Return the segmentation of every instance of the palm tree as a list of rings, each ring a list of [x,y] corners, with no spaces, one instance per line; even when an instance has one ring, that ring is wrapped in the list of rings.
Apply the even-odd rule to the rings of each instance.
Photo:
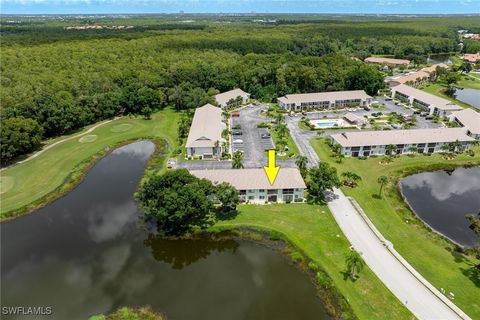
[[[287,144],[287,142],[283,139],[279,139],[281,140],[278,140],[276,144],[277,146],[278,151],[280,152],[284,152],[285,148],[285,147]]]
[[[358,275],[362,270],[365,264],[362,258],[358,252],[354,250],[352,250],[346,259],[347,272],[352,279],[354,280],[358,278]]]
[[[396,146],[392,144],[388,145],[386,147],[385,153],[390,156],[393,155],[396,150]]]
[[[306,175],[307,169],[307,165],[308,161],[307,157],[301,155],[297,157],[295,162],[300,172],[303,177]]]
[[[276,129],[279,137],[282,138],[286,137],[289,131],[286,125],[284,124],[280,124],[278,125],[277,125]]]
[[[413,156],[418,152],[418,148],[413,146],[410,146],[407,150],[409,151],[412,156]]]
[[[343,172],[342,175],[345,179],[344,184],[354,187],[357,185],[357,181],[361,181],[362,180],[360,176],[359,175],[355,173],[350,171],[345,171],[347,172]]]
[[[244,157],[243,153],[239,151],[237,151],[233,154],[232,161],[232,168],[235,169],[240,169],[244,167],[242,162]]]
[[[274,118],[277,124],[282,124],[285,120],[283,114],[279,113],[276,113],[274,116]]]
[[[388,181],[388,177],[383,175],[379,177],[378,176],[377,182],[381,184],[379,191],[379,197],[381,197],[382,191],[382,190],[384,186]]]

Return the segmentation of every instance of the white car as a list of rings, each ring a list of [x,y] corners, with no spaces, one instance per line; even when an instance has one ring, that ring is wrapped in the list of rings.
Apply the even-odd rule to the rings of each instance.
[[[243,142],[243,140],[241,139],[237,139],[233,140],[233,143],[236,144],[242,144]]]

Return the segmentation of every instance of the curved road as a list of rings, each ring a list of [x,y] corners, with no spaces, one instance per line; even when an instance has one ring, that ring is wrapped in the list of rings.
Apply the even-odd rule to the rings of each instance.
[[[383,237],[356,203],[357,209],[339,188],[327,196],[329,208],[337,223],[352,245],[362,256],[368,266],[386,286],[418,319],[439,320],[461,319],[470,320],[468,316],[451,301],[442,294],[425,279],[395,251],[392,244]],[[315,137],[310,132],[306,132],[298,127],[298,119],[286,117],[288,127],[292,137],[302,154],[308,158],[309,166],[316,166],[320,161],[309,140]]]

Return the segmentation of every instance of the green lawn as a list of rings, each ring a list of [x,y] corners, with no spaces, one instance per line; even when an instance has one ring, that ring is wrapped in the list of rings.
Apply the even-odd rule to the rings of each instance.
[[[25,207],[34,208],[41,200],[57,189],[68,186],[65,181],[71,181],[83,173],[80,167],[86,167],[90,160],[107,146],[115,146],[122,142],[144,137],[161,138],[166,138],[172,147],[176,147],[177,139],[177,122],[178,114],[171,109],[165,109],[153,115],[151,121],[140,118],[123,117],[102,126],[89,133],[87,139],[82,139],[83,143],[77,138],[61,143],[37,157],[27,162],[8,168],[0,173],[1,189],[1,205],[0,220],[4,219],[15,211]],[[57,139],[48,142],[56,141]]]
[[[288,148],[287,155],[283,156],[278,156],[279,159],[283,159],[294,158],[298,156],[300,154],[298,149],[291,136],[290,133],[287,133],[286,138],[287,146]],[[277,132],[273,126],[269,131],[270,131],[273,140],[276,146],[279,140],[280,140]],[[289,157],[288,154],[290,154],[293,153],[293,157]]]
[[[443,288],[455,294],[455,303],[474,319],[480,319],[480,281],[470,271],[473,264],[473,259],[452,252],[454,245],[432,232],[427,230],[406,205],[398,192],[397,184],[399,178],[410,173],[464,165],[480,165],[480,147],[475,147],[475,157],[461,154],[452,160],[444,160],[441,155],[424,156],[418,155],[414,157],[404,156],[394,159],[390,164],[380,164],[382,157],[363,160],[355,158],[345,158],[341,164],[336,163],[329,148],[324,139],[316,139],[311,142],[322,161],[328,162],[339,170],[339,174],[345,171],[354,171],[362,177],[358,187],[353,189],[344,186],[343,191],[357,200],[371,220],[384,236],[393,243],[397,251],[429,281],[438,289]],[[374,197],[379,191],[378,176],[387,175],[391,180],[382,199]]]
[[[331,277],[337,289],[346,298],[359,319],[412,319],[413,317],[410,313],[393,295],[373,273],[367,266],[361,273],[360,278],[355,282],[345,280],[342,273],[345,269],[345,258],[349,251],[350,244],[343,234],[326,206],[303,204],[278,204],[261,206],[249,205],[242,205],[238,216],[231,220],[219,222],[213,229],[221,229],[239,227],[251,227],[280,232],[296,247],[302,251]]]
[[[446,84],[440,82],[436,82],[420,86],[419,89],[451,101],[459,105],[467,108],[471,108],[472,106],[456,99],[452,97],[446,95],[441,91],[447,88]],[[475,75],[471,77],[466,75],[464,75],[460,81],[455,85],[460,88],[480,89],[480,79]]]

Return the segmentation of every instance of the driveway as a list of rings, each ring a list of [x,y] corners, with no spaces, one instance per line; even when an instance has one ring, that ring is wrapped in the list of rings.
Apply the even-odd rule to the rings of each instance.
[[[300,120],[300,116],[293,117],[287,116],[285,117],[287,126],[290,132],[291,137],[297,146],[301,155],[306,156],[308,160],[307,167],[311,167],[318,166],[319,160],[317,153],[314,150],[310,143],[311,139],[318,137],[318,133],[311,131],[306,131],[301,129],[298,125]]]
[[[241,150],[244,154],[244,159],[243,163],[246,168],[260,168],[267,164],[267,158],[265,150],[275,148],[272,140],[270,136],[262,138],[262,134],[268,133],[268,130],[264,128],[257,128],[258,124],[271,121],[272,120],[261,115],[261,110],[268,108],[268,105],[254,106],[253,105],[241,109],[237,113],[241,116],[237,117],[232,117],[232,131],[241,131],[243,135],[233,135],[233,141],[242,139],[243,143],[232,143],[233,153],[236,150]],[[237,130],[233,128],[238,124],[241,128]]]
[[[360,253],[368,266],[396,297],[419,319],[471,319],[465,314],[430,284],[419,274],[396,252],[391,243],[385,240],[369,220],[364,219],[341,190],[336,189],[329,196],[328,206],[338,224],[356,251]],[[452,309],[457,309],[455,313]]]

